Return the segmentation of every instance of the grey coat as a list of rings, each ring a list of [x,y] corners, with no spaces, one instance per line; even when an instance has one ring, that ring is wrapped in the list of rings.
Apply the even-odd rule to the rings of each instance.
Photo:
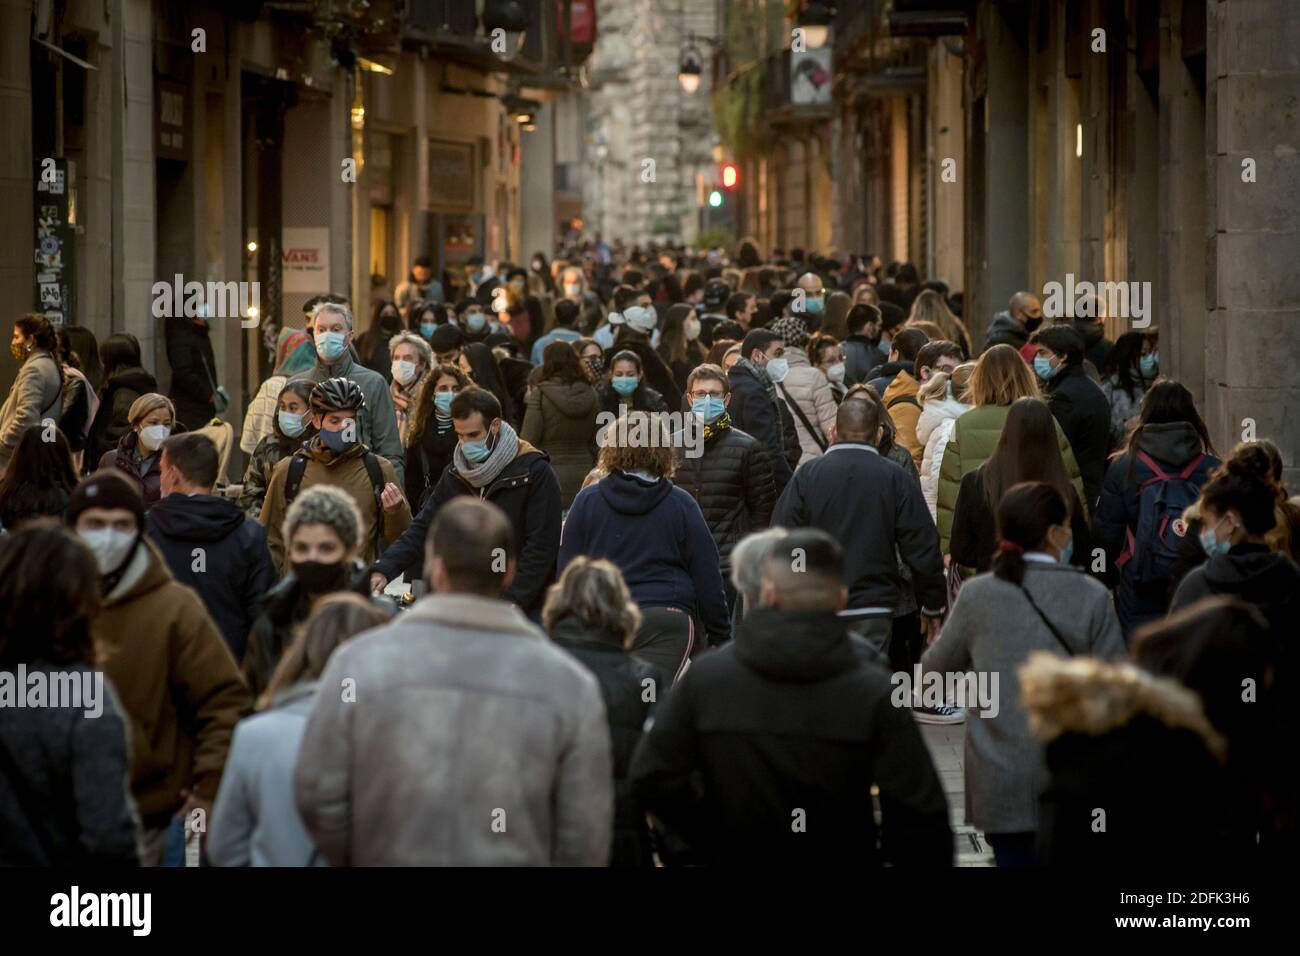
[[[276,697],[270,709],[237,723],[215,803],[207,848],[214,866],[287,866],[326,865],[307,832],[294,803],[293,772],[317,683],[311,680],[288,688]]]
[[[599,683],[582,665],[554,645],[511,603],[466,595],[435,595],[422,599],[392,623],[359,636],[338,649],[327,666],[306,729],[294,777],[298,810],[322,854],[333,865],[606,865],[609,856],[613,815],[613,775],[609,733]]]
[[[967,712],[965,755],[966,818],[988,834],[1037,832],[1039,795],[1047,781],[1042,744],[1030,731],[1021,699],[1017,669],[1032,651],[1041,650],[1065,656],[1065,652],[1018,587],[989,573],[975,576],[964,584],[938,639],[922,656],[923,671],[987,673],[990,689],[993,674],[997,674],[996,716],[981,717],[973,706]],[[1095,578],[1061,565],[1026,561],[1024,588],[1079,657],[1120,658],[1126,652],[1110,593]]]
[[[16,379],[0,410],[0,473],[7,465],[24,430],[50,417],[57,422],[62,410],[62,380],[60,371],[52,356],[47,351],[37,351],[30,354],[20,368]]]
[[[355,361],[351,353],[347,351],[340,360],[332,364],[326,364],[318,358],[315,367],[294,376],[291,380],[302,380],[320,383],[332,377],[348,378],[361,388],[365,404],[359,415],[361,439],[374,453],[387,459],[392,463],[396,476],[395,482],[400,487],[404,487],[404,451],[401,443],[396,413],[388,383],[382,375]]]

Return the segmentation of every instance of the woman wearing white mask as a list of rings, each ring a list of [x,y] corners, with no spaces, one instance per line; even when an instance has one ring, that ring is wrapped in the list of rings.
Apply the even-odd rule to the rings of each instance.
[[[846,365],[844,349],[835,337],[826,333],[816,333],[810,340],[807,352],[813,365],[822,371],[830,383],[833,398],[837,405],[841,402],[847,390],[845,385]]]
[[[128,420],[131,430],[124,435],[116,448],[105,453],[99,461],[99,468],[117,468],[135,480],[142,493],[146,511],[161,498],[160,448],[162,444],[173,432],[185,429],[177,427],[175,409],[170,399],[158,393],[148,393],[137,398],[128,411]]]
[[[396,412],[400,439],[404,448],[409,444],[408,426],[411,413],[418,401],[420,392],[427,381],[433,364],[433,353],[429,343],[419,336],[409,332],[402,332],[393,336],[388,343],[388,349],[392,356],[390,392]]]
[[[316,434],[310,411],[309,398],[313,383],[299,379],[286,383],[278,393],[276,414],[272,433],[262,438],[253,451],[243,479],[242,491],[237,503],[251,518],[259,518],[271,476],[278,462],[292,454]]]
[[[705,361],[706,355],[698,340],[702,325],[694,308],[682,302],[670,307],[666,313],[657,351],[670,370],[679,389],[685,391],[687,380],[694,369]]]

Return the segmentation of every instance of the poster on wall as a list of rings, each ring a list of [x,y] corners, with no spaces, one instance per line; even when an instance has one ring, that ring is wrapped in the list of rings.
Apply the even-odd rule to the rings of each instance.
[[[329,254],[329,229],[324,227],[305,228],[283,228],[282,235],[283,290],[288,293],[301,293],[317,294],[331,292]]]
[[[35,171],[35,244],[34,254],[35,274],[35,311],[43,315],[54,325],[72,324],[75,232],[71,200],[73,176],[68,159],[60,158],[38,159]]]
[[[829,46],[814,49],[807,49],[801,52],[790,52],[790,100],[792,105],[828,105],[832,103],[831,88],[831,50]]]

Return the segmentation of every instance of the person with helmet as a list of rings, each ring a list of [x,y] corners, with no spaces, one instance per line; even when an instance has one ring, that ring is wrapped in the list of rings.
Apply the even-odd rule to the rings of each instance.
[[[267,531],[267,541],[274,562],[282,573],[288,570],[282,526],[288,507],[303,488],[326,484],[347,492],[354,500],[364,522],[357,557],[366,562],[374,561],[387,545],[398,538],[411,523],[411,513],[390,460],[374,454],[361,440],[360,418],[366,405],[362,388],[350,379],[336,376],[314,386],[308,399],[316,434],[293,455],[280,461],[273,471],[259,520]]]
[[[712,346],[714,328],[719,323],[727,320],[726,306],[733,290],[724,279],[716,278],[707,281],[704,286],[702,303],[696,309],[698,320],[700,324],[699,341],[706,346]]]

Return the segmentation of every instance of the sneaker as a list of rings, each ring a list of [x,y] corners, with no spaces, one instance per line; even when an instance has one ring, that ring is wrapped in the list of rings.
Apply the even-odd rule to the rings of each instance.
[[[914,719],[919,723],[941,725],[959,724],[965,722],[966,716],[962,708],[954,707],[944,704],[933,707],[914,707],[913,712]]]

